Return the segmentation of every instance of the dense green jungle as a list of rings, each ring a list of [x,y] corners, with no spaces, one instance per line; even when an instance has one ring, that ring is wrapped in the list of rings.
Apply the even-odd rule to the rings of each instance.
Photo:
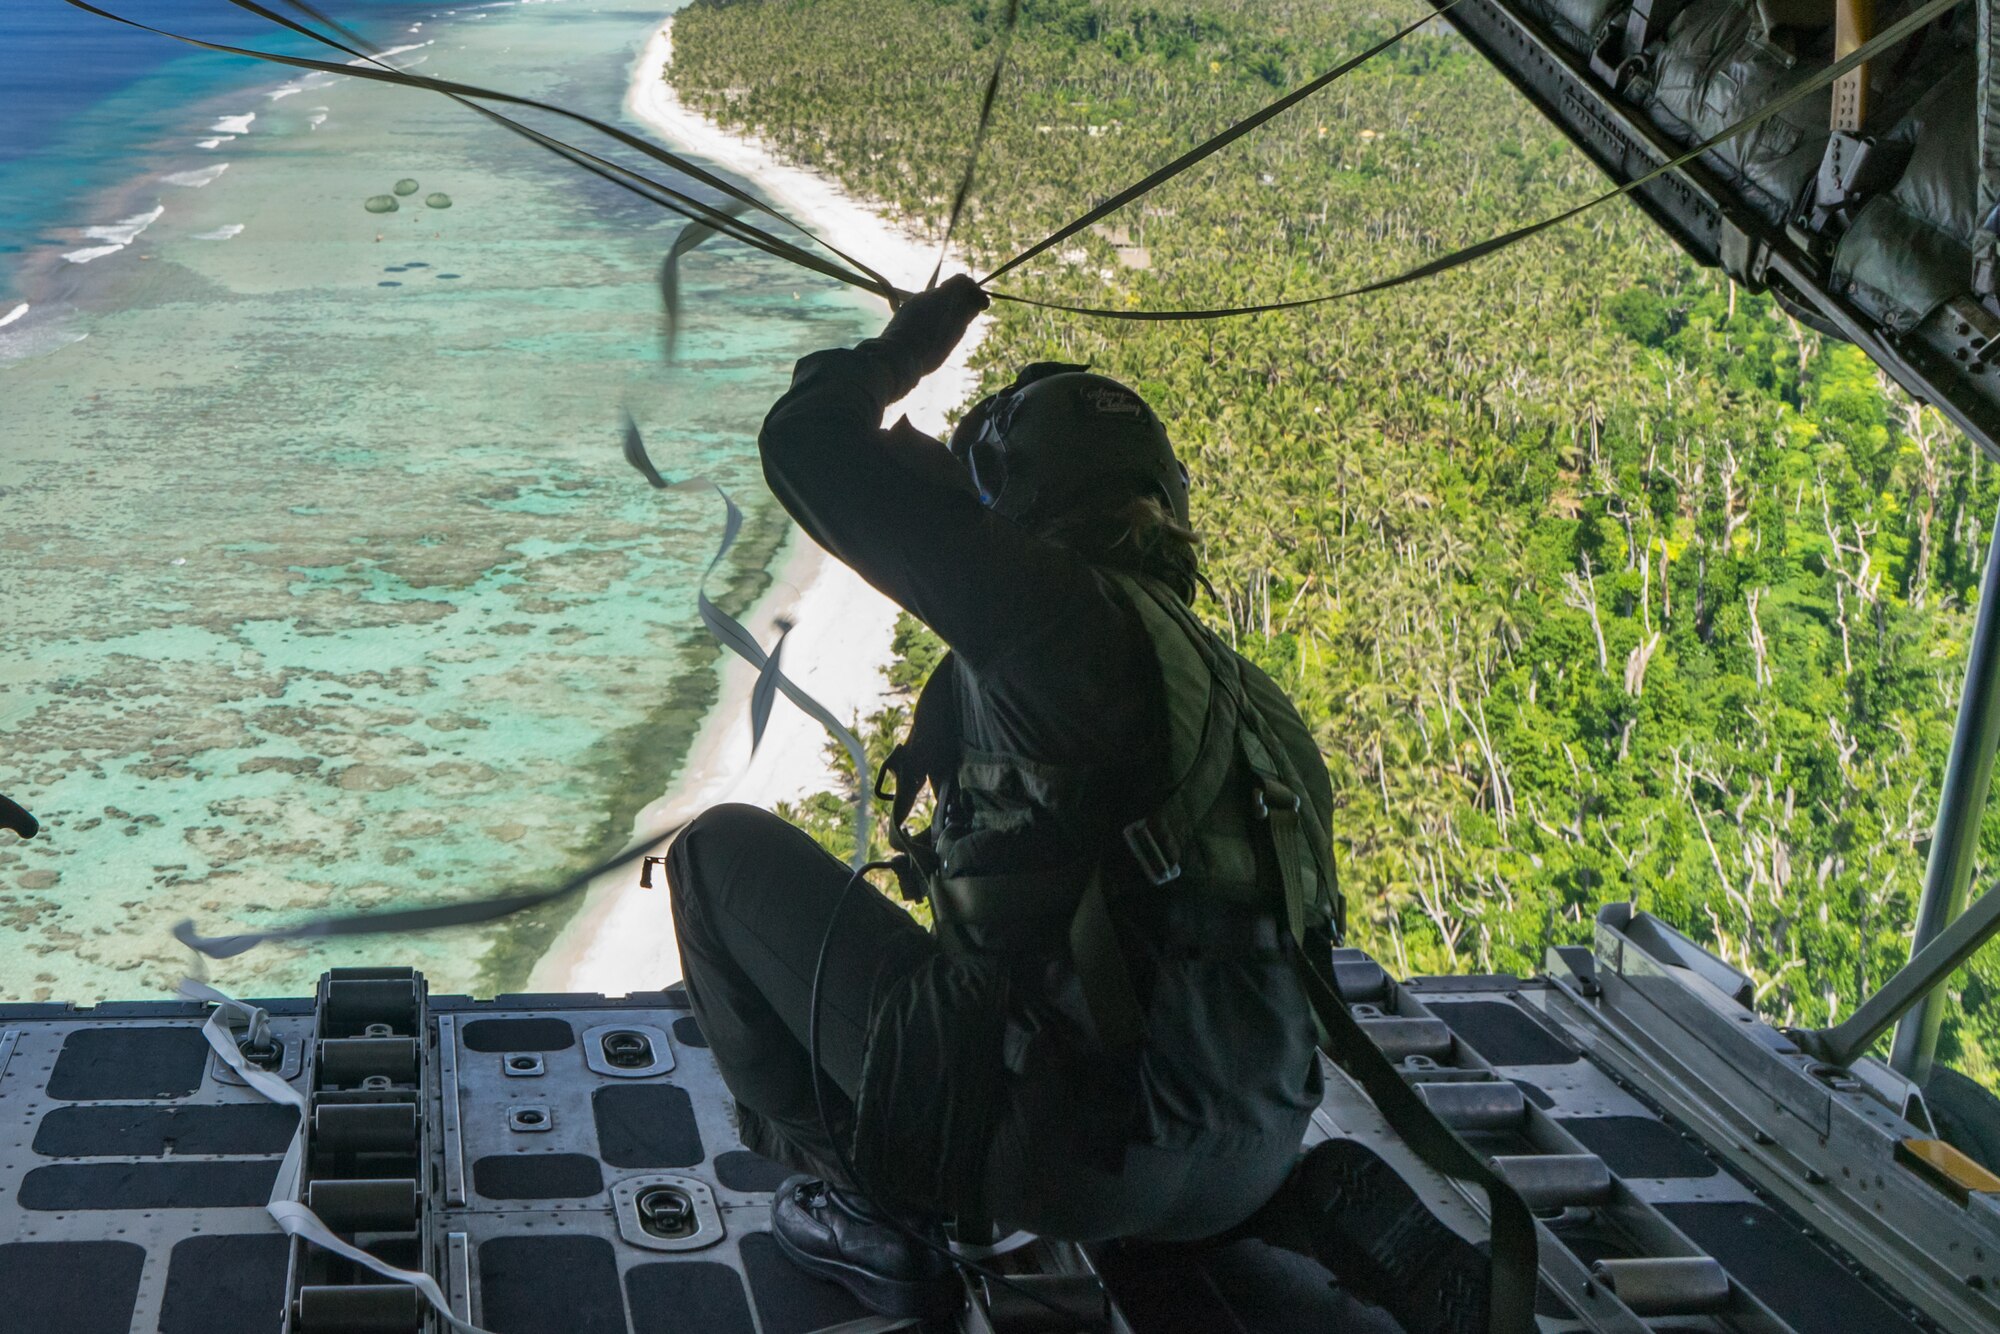
[[[1751,973],[1773,1020],[1815,1025],[1846,1013],[1905,959],[2000,478],[1944,420],[1891,387],[1866,358],[1686,259],[1632,207],[1619,202],[1441,279],[1301,313],[1203,324],[1117,324],[999,304],[977,363],[992,388],[1028,359],[1085,361],[1136,386],[1161,410],[1196,478],[1195,513],[1217,597],[1203,612],[1293,693],[1318,734],[1336,785],[1335,835],[1355,939],[1398,971],[1535,971],[1548,944],[1586,941],[1598,905],[1630,897]],[[1101,306],[1205,306],[1289,298],[1376,278],[1592,196],[1603,177],[1439,19],[1332,88],[999,285],[1010,291]],[[1416,17],[1417,6],[1357,0],[1025,0],[962,242],[981,273],[1149,169]],[[698,0],[678,17],[672,80],[692,103],[941,231],[1003,20],[1001,0]],[[2000,1084],[2000,950],[1957,977],[1941,1055],[1985,1083]],[[915,685],[938,651],[919,626],[904,624],[897,683]],[[825,794],[793,812],[839,848],[846,794]],[[906,705],[869,721],[879,750],[905,722]],[[1983,886],[2000,835],[1988,819]]]

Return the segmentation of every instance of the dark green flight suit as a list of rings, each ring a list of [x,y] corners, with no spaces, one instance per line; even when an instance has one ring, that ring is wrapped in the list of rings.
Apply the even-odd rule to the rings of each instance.
[[[1303,937],[1323,942],[1337,902],[1327,847],[1331,786],[1310,735],[1277,686],[1215,639],[1161,584],[1088,563],[982,507],[940,444],[902,424],[882,431],[882,411],[918,378],[902,350],[882,339],[805,358],[760,438],[773,490],[815,540],[934,628],[955,650],[927,689],[893,781],[909,797],[926,776],[940,792],[933,832],[908,844],[940,916],[935,937],[913,936],[890,922],[877,897],[851,907],[873,934],[841,927],[826,985],[823,1057],[863,1190],[908,1208],[981,1217],[1059,1237],[1197,1237],[1228,1229],[1258,1207],[1286,1175],[1321,1090],[1314,1021],[1291,961]],[[810,1112],[810,1070],[800,1063],[803,985],[841,868],[799,850],[771,817],[738,809],[685,835],[670,867],[688,986],[754,1147],[804,1169],[837,1176]]]

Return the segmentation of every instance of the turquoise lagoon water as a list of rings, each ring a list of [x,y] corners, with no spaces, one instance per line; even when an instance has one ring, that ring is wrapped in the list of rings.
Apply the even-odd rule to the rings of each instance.
[[[44,818],[45,835],[27,844],[0,833],[0,998],[86,1000],[159,994],[190,966],[168,928],[186,915],[210,933],[282,923],[316,910],[418,905],[553,879],[624,843],[637,809],[665,789],[716,695],[715,653],[693,617],[694,585],[721,532],[713,495],[651,492],[619,458],[619,410],[629,405],[669,474],[709,473],[750,511],[740,554],[710,588],[741,607],[762,590],[789,530],[758,478],[753,433],[798,355],[863,335],[873,318],[852,297],[744,248],[717,244],[690,259],[679,363],[662,369],[655,271],[679,224],[435,97],[369,84],[151,53],[118,66],[62,124],[25,122],[43,151],[0,160],[0,319],[30,307],[0,330],[0,583],[8,592],[0,657],[0,788]],[[555,0],[447,11],[353,9],[381,44],[425,42],[419,68],[617,117],[631,67],[662,6]],[[218,983],[251,995],[299,992],[328,965],[411,962],[445,990],[518,988],[562,914],[490,928],[258,950],[212,968]],[[361,206],[405,177],[420,184],[392,215]],[[196,29],[211,5],[174,5],[175,22]],[[22,0],[0,0],[0,26],[23,18]],[[416,207],[439,191],[450,209]]]

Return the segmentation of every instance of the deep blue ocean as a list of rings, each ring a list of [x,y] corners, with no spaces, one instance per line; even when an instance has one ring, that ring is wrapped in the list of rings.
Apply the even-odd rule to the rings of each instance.
[[[12,294],[9,257],[50,241],[49,227],[95,221],[78,216],[79,203],[130,175],[134,158],[183,126],[186,105],[235,90],[280,81],[285,71],[264,62],[209,53],[110,21],[57,0],[0,0],[0,298]],[[106,0],[100,7],[142,22],[218,42],[298,55],[339,57],[222,0]],[[365,34],[405,17],[432,13],[440,7],[383,0],[352,0],[316,7]]]

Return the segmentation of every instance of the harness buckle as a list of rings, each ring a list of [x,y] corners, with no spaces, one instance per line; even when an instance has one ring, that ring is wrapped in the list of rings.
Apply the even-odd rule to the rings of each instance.
[[[1268,820],[1272,813],[1274,799],[1278,809],[1296,814],[1301,808],[1303,799],[1280,783],[1272,781],[1260,784],[1253,792],[1253,811],[1258,820]]]
[[[896,795],[896,790],[887,790],[889,781],[892,777],[896,778],[900,787],[901,775],[898,768],[899,763],[903,758],[905,747],[900,745],[892,750],[877,769],[873,785],[873,795],[878,799],[884,801],[893,801]]]
[[[1123,831],[1123,837],[1144,875],[1155,886],[1165,885],[1182,875],[1182,865],[1167,854],[1152,829],[1148,819],[1142,818],[1126,826]]]

